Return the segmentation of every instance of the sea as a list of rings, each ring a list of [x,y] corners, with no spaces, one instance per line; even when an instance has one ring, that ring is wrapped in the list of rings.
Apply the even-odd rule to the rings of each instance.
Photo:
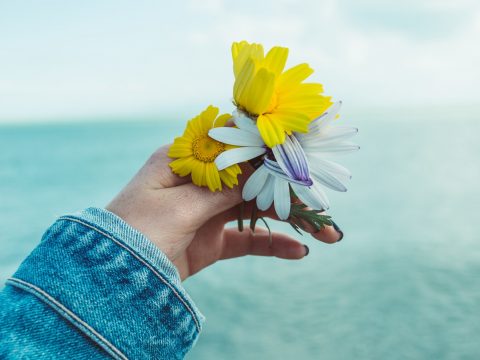
[[[328,192],[332,207],[329,211],[345,234],[343,241],[333,245],[322,244],[307,235],[299,236],[287,225],[270,220],[269,224],[275,230],[288,232],[310,247],[310,254],[302,260],[291,261],[253,256],[219,262],[186,281],[185,286],[207,320],[199,340],[186,359],[480,359],[480,110],[471,108],[381,109],[348,111],[338,120],[361,129],[355,140],[362,147],[359,152],[334,159],[351,169],[353,176],[346,193]],[[104,207],[127,182],[156,148],[170,141],[183,130],[184,120],[159,116],[156,120],[131,119],[123,121],[87,120],[63,123],[0,125],[0,282],[4,282],[38,243],[44,231],[58,216],[92,206]]]

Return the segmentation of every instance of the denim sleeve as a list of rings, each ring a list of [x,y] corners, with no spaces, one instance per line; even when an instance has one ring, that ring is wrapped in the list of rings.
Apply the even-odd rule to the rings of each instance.
[[[193,346],[201,329],[204,319],[182,286],[177,270],[161,251],[146,238],[115,215],[103,209],[89,208],[79,214],[59,218],[46,232],[37,248],[32,252],[10,279],[0,295],[0,359],[32,358],[119,359],[181,359]]]

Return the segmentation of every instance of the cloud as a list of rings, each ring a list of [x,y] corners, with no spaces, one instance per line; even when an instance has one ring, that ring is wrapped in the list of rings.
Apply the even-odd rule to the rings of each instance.
[[[357,1],[333,0],[296,2],[287,0],[263,2],[249,0],[241,2],[215,0],[165,3],[145,1],[106,1],[101,3],[87,0],[79,3],[49,1],[41,6],[33,2],[29,13],[14,3],[2,4],[0,10],[0,32],[5,35],[0,39],[0,120],[12,120],[59,117],[159,114],[165,112],[185,116],[210,103],[229,107],[232,79],[230,53],[230,42],[243,39],[265,43],[266,47],[283,45],[291,48],[289,65],[308,61],[316,70],[314,79],[324,83],[327,92],[353,106],[403,106],[478,103],[477,87],[480,80],[480,47],[476,46],[480,33],[480,6],[477,1],[458,0],[453,8],[451,1],[435,0],[394,2],[382,0]]]

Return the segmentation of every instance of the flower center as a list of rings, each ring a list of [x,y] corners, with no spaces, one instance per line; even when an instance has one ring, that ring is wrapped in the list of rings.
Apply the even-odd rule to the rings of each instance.
[[[217,141],[205,135],[195,138],[192,144],[192,148],[193,152],[195,158],[203,162],[209,163],[214,161],[217,156],[225,150],[225,144]]]

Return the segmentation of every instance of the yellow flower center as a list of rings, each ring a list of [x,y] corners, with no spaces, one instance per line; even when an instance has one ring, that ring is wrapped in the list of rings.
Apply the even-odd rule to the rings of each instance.
[[[225,150],[225,144],[217,141],[205,135],[194,139],[192,145],[193,154],[195,158],[203,162],[208,163],[213,162],[217,156]]]

